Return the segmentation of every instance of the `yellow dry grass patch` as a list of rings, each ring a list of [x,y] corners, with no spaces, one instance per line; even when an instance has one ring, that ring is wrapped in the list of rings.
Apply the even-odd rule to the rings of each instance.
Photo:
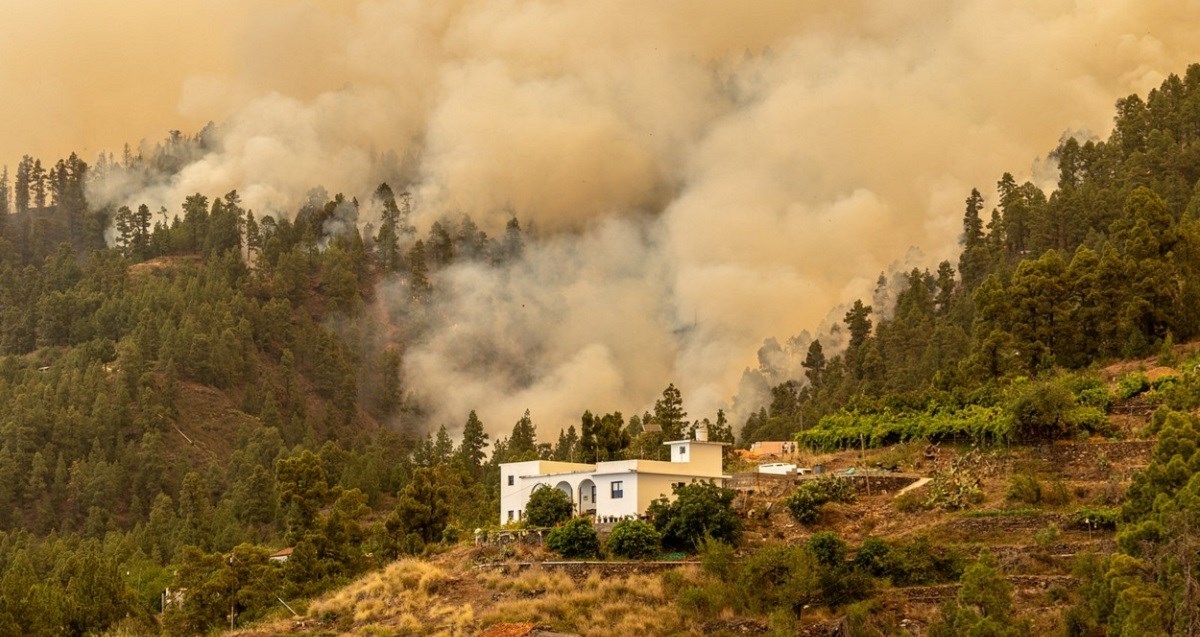
[[[534,570],[515,576],[481,575],[481,583],[493,589],[517,594],[519,598],[500,601],[480,616],[480,625],[485,626],[495,623],[523,621],[549,625],[560,631],[577,633],[585,637],[621,634],[671,634],[684,630],[685,622],[665,591],[660,575],[633,575],[617,577],[603,577],[594,572],[580,583],[561,573],[550,573]]]
[[[451,578],[446,571],[430,563],[417,560],[401,560],[390,565],[384,570],[367,575],[329,597],[314,602],[307,611],[310,617],[333,620],[340,624],[353,624],[354,632],[363,634],[463,636],[471,634],[474,621],[474,611],[468,604],[458,605],[446,602],[438,597],[438,590]]]

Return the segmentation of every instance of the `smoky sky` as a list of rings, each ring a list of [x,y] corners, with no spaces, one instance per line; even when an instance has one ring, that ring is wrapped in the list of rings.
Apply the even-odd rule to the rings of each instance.
[[[1146,91],[1200,57],[1200,3],[1162,0],[965,2],[632,0],[358,1],[217,1],[195,2],[49,0],[7,7],[0,28],[1,159],[11,166],[24,152],[53,159],[75,149],[90,162],[99,150],[217,122],[221,146],[184,169],[173,183],[146,191],[97,187],[94,196],[177,209],[186,193],[218,195],[235,188],[258,214],[293,211],[315,185],[365,198],[381,177],[401,178],[413,193],[419,224],[465,212],[494,236],[513,213],[542,236],[522,261],[499,271],[463,264],[440,273],[437,315],[446,319],[406,357],[406,382],[439,419],[456,426],[475,407],[493,430],[507,429],[527,406],[544,431],[555,432],[586,409],[640,411],[671,381],[680,386],[693,417],[710,416],[729,401],[763,341],[817,330],[834,306],[869,295],[880,272],[899,265],[931,266],[956,254],[964,198],[974,186],[990,196],[1002,171],[1050,186],[1055,169],[1043,159],[1063,135],[1105,136],[1117,97]],[[380,303],[402,303],[402,282],[383,283]]]

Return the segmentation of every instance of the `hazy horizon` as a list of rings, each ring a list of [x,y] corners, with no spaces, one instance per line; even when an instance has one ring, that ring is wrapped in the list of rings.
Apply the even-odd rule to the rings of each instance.
[[[526,406],[553,430],[587,408],[633,409],[649,404],[669,381],[680,385],[693,417],[709,416],[730,400],[763,339],[816,331],[835,306],[869,295],[878,274],[896,267],[929,266],[956,255],[964,197],[976,186],[990,199],[1001,172],[1052,185],[1055,167],[1044,158],[1063,135],[1105,137],[1117,98],[1146,91],[1200,59],[1200,42],[1191,36],[1200,14],[1195,2],[814,2],[572,2],[245,1],[92,3],[50,0],[14,5],[0,24],[0,88],[7,133],[0,137],[0,161],[12,170],[23,153],[50,163],[74,150],[91,164],[100,151],[161,140],[173,128],[192,134],[211,119],[220,126],[220,149],[185,169],[171,185],[146,191],[110,188],[114,201],[178,207],[185,193],[220,195],[236,187],[256,213],[290,213],[313,185],[361,197],[385,174],[399,175],[414,193],[421,227],[443,215],[466,212],[493,235],[513,211],[546,238],[506,277],[465,265],[446,272],[437,305],[454,330],[434,331],[406,360],[407,383],[433,406],[435,417],[455,424],[474,406],[494,430],[508,428]],[[528,380],[510,379],[459,351],[464,338],[519,357],[530,351]],[[394,151],[400,165],[381,173],[377,157]],[[380,303],[395,302],[385,283]]]

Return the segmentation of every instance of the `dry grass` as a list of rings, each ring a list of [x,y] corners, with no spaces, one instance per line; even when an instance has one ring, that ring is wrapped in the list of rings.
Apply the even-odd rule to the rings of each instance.
[[[309,608],[308,615],[313,618],[329,621],[343,628],[354,627],[354,632],[362,634],[417,635],[443,635],[449,637],[472,634],[475,622],[474,611],[470,604],[456,604],[443,599],[438,593],[453,579],[445,570],[427,562],[409,559],[393,563],[382,571],[370,574],[329,596],[314,602]]]
[[[577,633],[586,637],[619,634],[666,634],[686,632],[686,623],[665,589],[661,575],[632,575],[620,577],[603,577],[594,572],[579,583],[560,573],[550,573],[534,570],[514,576],[481,575],[485,587],[516,594],[514,598],[503,599],[479,617],[481,625],[486,626],[493,623],[526,621],[553,626],[556,630]]]

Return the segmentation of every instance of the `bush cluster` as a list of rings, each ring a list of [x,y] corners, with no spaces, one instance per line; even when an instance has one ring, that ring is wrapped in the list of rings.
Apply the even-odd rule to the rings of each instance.
[[[1060,480],[1055,480],[1048,486],[1043,485],[1036,476],[1028,474],[1022,474],[1012,476],[1006,496],[1008,500],[1034,505],[1042,504],[1055,506],[1065,504],[1071,499],[1065,484]]]
[[[1120,509],[1107,507],[1084,506],[1077,509],[1071,516],[1071,525],[1077,528],[1091,530],[1115,530],[1120,519]]]
[[[526,506],[526,520],[529,525],[536,527],[552,527],[567,521],[573,516],[573,506],[569,496],[558,488],[542,487],[533,491]]]
[[[959,554],[944,547],[933,545],[926,536],[921,536],[910,542],[893,544],[878,538],[866,538],[854,556],[854,563],[859,570],[875,577],[888,578],[895,586],[925,585],[954,581],[961,575],[963,562]]]
[[[1151,388],[1151,384],[1146,374],[1139,372],[1132,372],[1120,378],[1117,385],[1116,394],[1117,399],[1126,400],[1145,392]]]
[[[706,537],[734,544],[740,536],[742,527],[741,521],[733,511],[734,491],[705,482],[697,482],[674,487],[675,500],[660,498],[653,501],[647,510],[655,529],[661,534],[663,546],[686,550],[692,550]]]
[[[888,578],[897,586],[944,583],[957,580],[963,572],[963,561],[958,555],[940,547],[935,547],[924,537],[905,544],[891,544],[879,539],[868,539],[855,551],[833,532],[821,532],[799,545],[767,545],[740,560],[734,559],[733,549],[725,543],[708,540],[700,543],[702,571],[699,579],[682,577],[677,581],[679,598],[685,609],[701,617],[727,616],[730,612],[776,617],[781,621],[797,618],[806,606],[840,608],[871,597],[877,578]]]
[[[832,476],[828,476],[811,480],[804,481],[788,499],[787,506],[794,519],[803,524],[811,524],[818,518],[820,507],[829,502],[853,502],[856,498],[853,488],[849,480]]]
[[[632,559],[642,559],[655,557],[661,549],[661,535],[648,523],[635,520],[624,520],[615,524],[606,542],[606,547],[609,553],[614,556]]]
[[[546,546],[564,557],[577,559],[598,557],[600,548],[597,534],[591,522],[585,518],[574,518],[550,531],[546,538]]]
[[[925,502],[925,508],[929,509],[938,508],[951,511],[965,509],[982,501],[984,496],[977,480],[965,475],[945,473],[934,475],[928,487],[928,496]]]

